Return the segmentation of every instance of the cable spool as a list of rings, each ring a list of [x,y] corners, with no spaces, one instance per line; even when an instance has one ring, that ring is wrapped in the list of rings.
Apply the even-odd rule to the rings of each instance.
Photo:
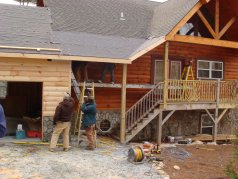
[[[134,147],[136,148],[130,148],[128,152],[128,158],[127,160],[132,163],[136,162],[134,163],[142,162],[144,160],[145,156],[144,152],[142,148],[138,146]]]

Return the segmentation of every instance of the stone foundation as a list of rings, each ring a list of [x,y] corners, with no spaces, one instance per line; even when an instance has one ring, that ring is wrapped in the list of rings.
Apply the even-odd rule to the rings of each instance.
[[[118,111],[105,110],[101,110],[97,112],[97,122],[96,124],[98,129],[98,133],[104,134],[108,133],[112,133],[116,135],[117,135],[119,129],[120,123],[120,112]],[[103,126],[102,122],[105,122],[105,120],[110,122],[110,128],[109,126],[108,130],[102,130]]]
[[[50,141],[53,130],[53,117],[44,117],[43,120],[43,140],[44,142],[48,142]]]
[[[163,136],[186,136],[198,134],[200,133],[200,124],[201,114],[206,114],[206,112],[202,110],[194,110],[192,111],[176,111],[164,125],[162,132]],[[120,112],[118,111],[102,110],[97,112],[97,126],[99,134],[113,134],[119,137],[120,131]],[[238,132],[238,109],[233,109],[228,111],[224,117],[223,117],[218,125],[218,134],[234,134]],[[134,140],[156,140],[157,134],[156,135],[157,122],[157,118],[148,125],[138,134],[135,136]],[[53,117],[44,117],[43,126],[43,141],[47,142],[50,141],[51,136],[53,131]],[[100,126],[102,121],[107,120],[110,122],[110,126],[107,131],[100,130]],[[164,118],[168,112],[164,112]],[[214,111],[209,111],[212,113]]]

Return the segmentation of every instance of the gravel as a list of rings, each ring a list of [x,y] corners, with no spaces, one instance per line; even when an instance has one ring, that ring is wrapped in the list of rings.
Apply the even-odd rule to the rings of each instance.
[[[134,179],[140,178],[147,179],[160,179],[164,178],[153,168],[151,163],[145,162],[142,164],[135,165],[127,161],[127,153],[129,146],[120,144],[110,139],[104,138],[98,138],[98,148],[94,151],[89,151],[85,150],[86,142],[81,142],[80,147],[71,144],[73,146],[71,150],[67,152],[62,151],[62,147],[58,147],[55,152],[48,152],[48,146],[40,145],[20,145],[11,143],[7,143],[0,145],[0,178],[4,179],[74,179],[84,178],[85,179],[90,178],[97,179],[125,179],[123,178]]]

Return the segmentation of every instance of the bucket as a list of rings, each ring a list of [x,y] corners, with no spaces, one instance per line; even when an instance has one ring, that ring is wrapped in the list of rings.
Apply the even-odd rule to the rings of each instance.
[[[16,130],[16,139],[25,139],[26,137],[25,131],[23,130]]]

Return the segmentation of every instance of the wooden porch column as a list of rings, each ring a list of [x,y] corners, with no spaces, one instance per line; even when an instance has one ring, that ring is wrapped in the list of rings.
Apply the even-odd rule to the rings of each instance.
[[[215,117],[214,121],[213,134],[213,142],[216,142],[217,134],[217,128],[219,120],[219,105],[220,99],[219,101],[220,95],[220,79],[218,79],[217,82],[217,87],[216,98],[216,102]]]
[[[166,41],[164,47],[164,94],[163,99],[164,107],[165,109],[167,105],[168,89],[168,61],[169,47],[169,43],[170,42]]]
[[[162,110],[159,114],[159,116],[157,120],[157,144],[161,145],[162,131],[162,124],[163,112]]]
[[[120,131],[120,141],[121,143],[125,143],[125,139],[126,123],[126,86],[127,70],[127,64],[123,64],[123,69],[122,80],[121,97],[121,114]]]

